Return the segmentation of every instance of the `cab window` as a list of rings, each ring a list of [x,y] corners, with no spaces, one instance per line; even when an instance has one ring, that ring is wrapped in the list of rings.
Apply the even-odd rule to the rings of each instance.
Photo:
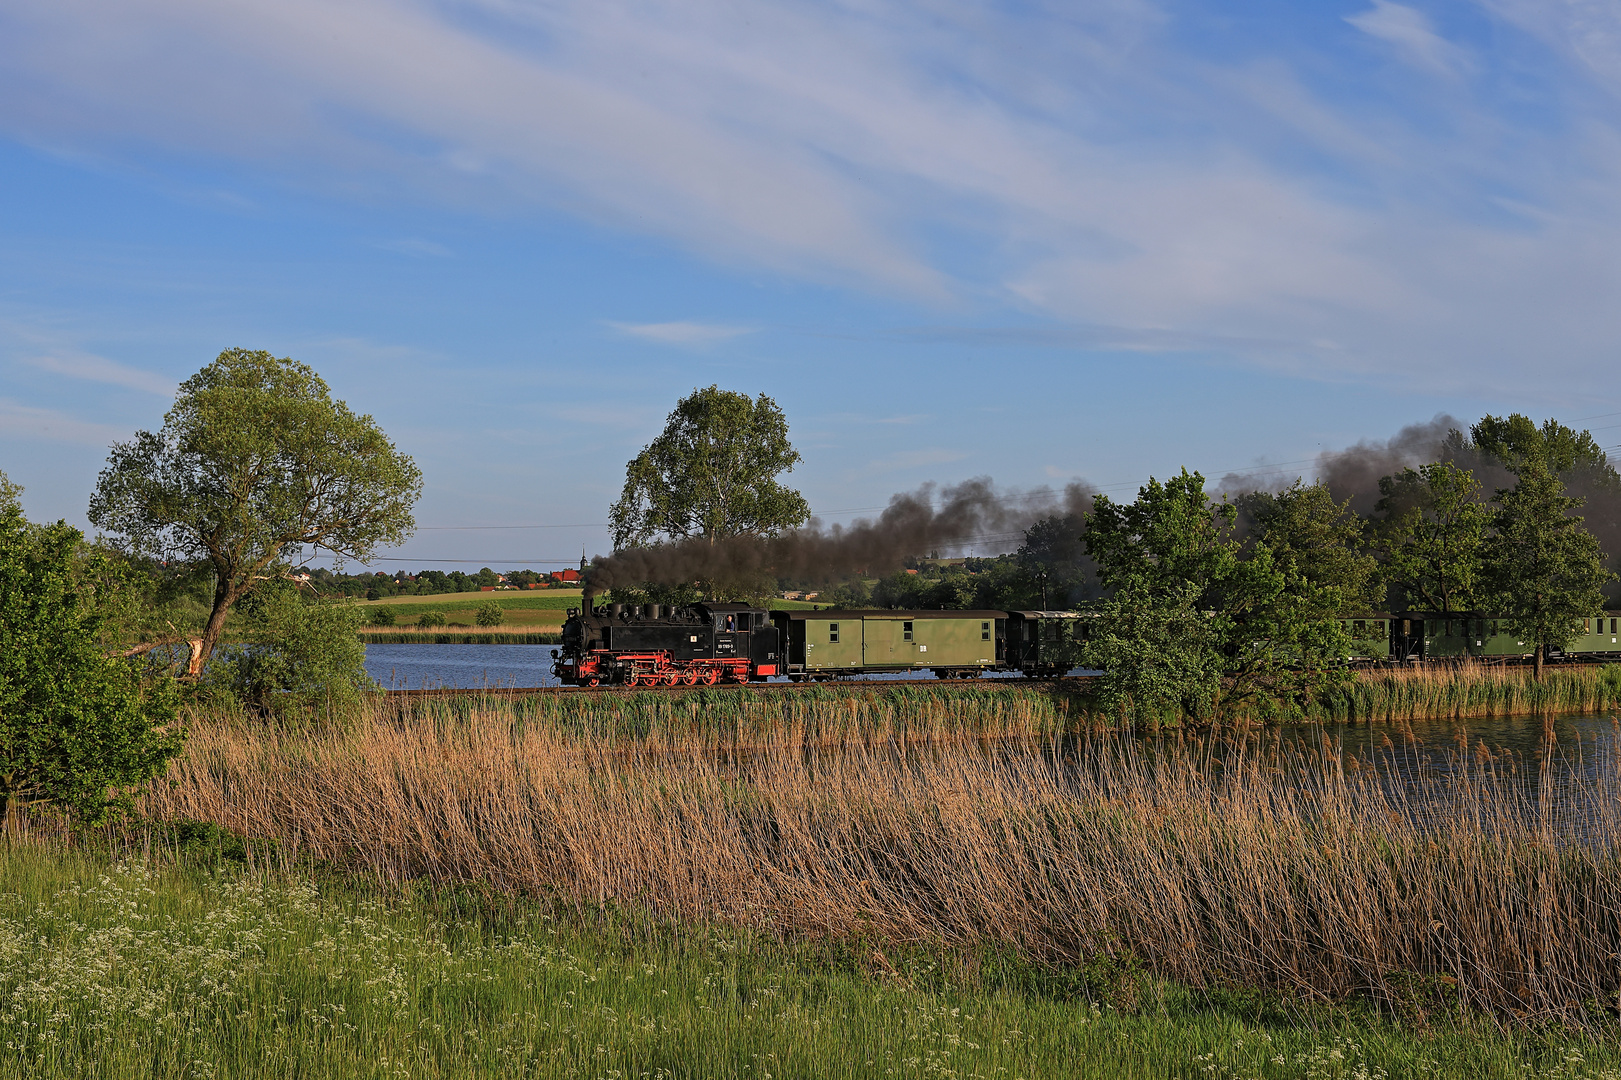
[[[902,627],[903,633],[903,641],[914,641],[914,636],[913,629],[914,625],[912,621],[903,621]]]
[[[829,643],[838,643],[840,640],[840,634],[839,623],[828,623],[828,639]]]

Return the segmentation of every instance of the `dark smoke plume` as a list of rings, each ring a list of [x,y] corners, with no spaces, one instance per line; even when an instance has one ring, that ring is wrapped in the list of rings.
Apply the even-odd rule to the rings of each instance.
[[[1090,508],[1093,488],[1081,482],[1069,484],[1061,494],[1046,488],[1027,493],[998,494],[990,478],[978,478],[940,489],[937,507],[934,484],[893,496],[878,518],[825,527],[815,520],[809,526],[774,538],[740,537],[711,543],[701,540],[628,549],[594,559],[587,573],[587,592],[651,583],[672,586],[702,581],[720,583],[756,580],[763,576],[826,583],[852,576],[881,576],[900,568],[906,558],[931,552],[950,553],[989,543],[1007,550],[1021,542],[1024,531],[1043,517],[1073,515],[1076,521]]]
[[[1316,474],[1339,503],[1349,499],[1354,512],[1364,518],[1372,516],[1380,497],[1379,482],[1384,477],[1398,473],[1407,468],[1449,459],[1447,448],[1449,437],[1454,431],[1466,431],[1468,426],[1445,414],[1439,414],[1429,421],[1406,426],[1387,441],[1364,440],[1347,449],[1323,452],[1317,459]]]

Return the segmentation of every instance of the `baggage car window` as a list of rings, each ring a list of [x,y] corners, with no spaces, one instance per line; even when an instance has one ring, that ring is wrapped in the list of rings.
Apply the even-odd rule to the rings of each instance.
[[[913,622],[904,620],[902,625],[903,631],[903,641],[913,641]]]
[[[830,623],[828,626],[828,639],[829,643],[838,643],[840,639],[839,623]]]
[[[981,627],[982,635],[981,639],[986,641],[991,640],[991,626],[990,622],[982,622]]]

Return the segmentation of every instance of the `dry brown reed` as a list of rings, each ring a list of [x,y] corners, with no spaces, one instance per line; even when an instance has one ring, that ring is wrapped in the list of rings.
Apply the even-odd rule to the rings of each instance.
[[[661,722],[568,723],[489,702],[470,709],[379,707],[346,731],[287,732],[224,716],[194,717],[187,751],[145,803],[154,817],[210,819],[249,835],[281,839],[286,849],[387,878],[477,883],[578,904],[634,903],[678,920],[723,920],[786,933],[1009,947],[1054,962],[1130,953],[1159,973],[1197,987],[1247,986],[1329,1001],[1364,992],[1394,1002],[1484,1007],[1500,1015],[1562,1015],[1621,1004],[1621,758],[1590,755],[1566,783],[1479,748],[1454,754],[1444,771],[1398,776],[1408,759],[1348,760],[1333,747],[1262,738],[1133,740],[1104,734],[1033,739],[1040,716],[928,729],[900,707],[825,700],[723,725],[669,711]]]
[[[1537,681],[1528,665],[1485,664],[1468,658],[1459,662],[1431,662],[1427,664],[1367,669],[1357,672],[1349,686],[1326,695],[1303,711],[1302,719],[1397,722],[1561,713],[1601,713],[1621,706],[1621,664],[1571,665],[1548,669],[1543,680]]]

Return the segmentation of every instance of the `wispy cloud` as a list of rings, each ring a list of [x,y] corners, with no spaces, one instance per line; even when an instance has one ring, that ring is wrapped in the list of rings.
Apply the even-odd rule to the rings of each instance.
[[[1437,33],[1427,15],[1415,8],[1385,0],[1373,0],[1374,7],[1364,12],[1346,17],[1345,21],[1360,30],[1393,46],[1411,63],[1439,74],[1450,76],[1456,75],[1469,66],[1468,56],[1463,50]]]
[[[72,378],[118,386],[164,396],[172,396],[178,387],[175,382],[157,374],[124,365],[94,354],[68,350],[58,350],[44,355],[25,357],[23,362],[37,369]]]
[[[753,329],[746,327],[685,321],[638,324],[615,322],[608,324],[621,333],[646,340],[668,345],[699,346],[710,345],[753,333]]]
[[[1320,38],[1323,19],[1302,20],[1232,52],[1173,29],[1179,22],[1147,0],[1081,5],[824,4],[805,0],[587,0],[420,3],[413,0],[127,0],[8,0],[0,24],[0,128],[41,143],[116,149],[138,144],[233,160],[341,194],[365,183],[497,212],[543,206],[744,266],[945,305],[998,306],[1096,331],[1082,347],[1205,351],[1317,373],[1531,386],[1524,356],[1556,357],[1565,378],[1602,377],[1621,327],[1612,284],[1621,278],[1621,115],[1572,88],[1570,55],[1621,89],[1621,26],[1611,7],[1578,0],[1479,0],[1490,29],[1450,41],[1418,7],[1378,0]],[[1418,70],[1455,77],[1444,95],[1415,94],[1350,43],[1382,41]],[[741,328],[678,322],[620,327],[647,340],[691,346],[723,341]],[[1524,45],[1533,38],[1556,47],[1553,60]],[[1515,63],[1493,66],[1490,49],[1508,50]]]

